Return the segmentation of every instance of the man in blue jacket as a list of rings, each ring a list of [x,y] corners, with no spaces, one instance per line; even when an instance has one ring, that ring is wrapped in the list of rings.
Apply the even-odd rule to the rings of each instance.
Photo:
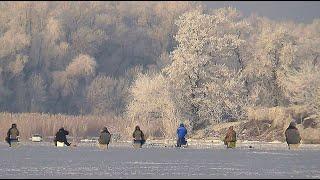
[[[177,130],[178,139],[177,142],[177,147],[181,147],[181,145],[186,145],[187,141],[185,140],[185,136],[187,133],[187,129],[185,128],[183,123],[181,123],[179,128]]]

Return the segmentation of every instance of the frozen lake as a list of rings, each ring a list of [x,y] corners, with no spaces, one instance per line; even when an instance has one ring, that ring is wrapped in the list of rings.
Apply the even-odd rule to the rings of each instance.
[[[50,144],[25,144],[15,149],[10,148],[4,143],[0,143],[0,178],[242,178],[320,178],[320,149],[316,148],[305,148],[303,147],[299,150],[291,151],[284,148],[276,148],[272,150],[259,148],[251,149],[239,146],[237,149],[225,149],[221,146],[197,149],[192,147],[179,149],[172,147],[147,147],[140,149],[136,149],[126,146],[111,146],[109,150],[103,151],[91,145],[84,145],[72,148],[59,148],[55,147]]]

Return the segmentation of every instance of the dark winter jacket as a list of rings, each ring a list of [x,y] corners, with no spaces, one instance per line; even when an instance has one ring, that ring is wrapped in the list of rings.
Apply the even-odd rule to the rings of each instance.
[[[111,135],[107,129],[108,128],[104,128],[102,132],[101,132],[98,140],[99,144],[109,144],[111,137]]]
[[[180,126],[177,130],[177,134],[179,139],[184,138],[187,133],[187,129],[185,128],[183,124],[180,124]]]
[[[59,129],[60,130],[56,133],[55,140],[55,141],[64,142],[67,144],[69,143],[66,143],[67,141],[66,135],[70,134],[69,133],[68,131],[64,130],[64,128],[63,128]]]
[[[297,128],[296,128],[294,123],[291,123],[288,128],[287,128],[285,132],[286,140],[287,144],[299,144],[301,140],[301,137],[299,132]]]
[[[18,135],[19,137],[19,132],[15,124],[14,123],[10,129],[9,129],[7,133],[7,137],[11,139],[17,139]]]
[[[134,140],[141,141],[141,140],[145,140],[144,134],[143,133],[140,129],[139,126],[136,126],[134,133],[133,131],[133,136]]]
[[[230,127],[229,128],[226,134],[225,138],[225,142],[235,142],[236,140],[236,132],[234,131],[232,126]]]

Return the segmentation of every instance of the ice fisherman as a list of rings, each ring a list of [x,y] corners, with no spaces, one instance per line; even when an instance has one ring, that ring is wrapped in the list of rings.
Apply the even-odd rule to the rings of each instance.
[[[289,150],[290,149],[294,149],[298,148],[300,144],[301,138],[300,134],[297,128],[296,127],[296,123],[292,121],[289,125],[285,132],[286,141],[288,145]]]
[[[233,128],[233,126],[230,126],[228,130],[224,139],[224,144],[227,145],[227,148],[235,148],[236,146],[236,133]]]
[[[133,140],[134,144],[140,144],[140,147],[142,147],[142,146],[145,142],[145,137],[143,132],[141,131],[139,126],[136,126],[134,131],[133,134],[133,138],[134,138]]]
[[[186,145],[187,143],[186,139],[185,141],[185,137],[187,134],[187,130],[182,122],[181,124],[180,122],[180,125],[178,129],[177,130],[177,134],[178,138],[177,143],[177,147],[181,147],[181,145]]]
[[[103,127],[102,131],[100,133],[99,140],[98,138],[99,146],[100,148],[104,149],[104,148],[108,149],[108,146],[110,142],[111,136],[110,132],[108,131],[107,127]]]
[[[68,146],[69,146],[72,144],[68,142],[66,136],[67,135],[70,133],[62,127],[62,128],[59,129],[55,136],[54,142],[56,147],[57,146],[57,142],[59,142],[63,143]]]
[[[11,125],[13,126],[8,130],[7,135],[7,137],[5,138],[6,142],[10,145],[8,146],[11,147],[11,143],[14,141],[16,141],[17,143],[19,135],[19,129],[18,131],[17,126],[15,123]]]

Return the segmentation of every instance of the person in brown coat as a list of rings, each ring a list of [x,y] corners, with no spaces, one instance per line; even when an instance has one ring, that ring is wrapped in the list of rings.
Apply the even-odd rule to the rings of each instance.
[[[7,135],[7,137],[5,139],[6,141],[9,145],[11,148],[11,142],[14,141],[18,141],[19,133],[19,129],[18,131],[17,126],[16,124],[12,124],[12,127],[8,130]]]
[[[230,126],[226,134],[224,141],[225,145],[227,145],[227,148],[235,148],[236,142],[236,133],[233,129],[233,126]]]
[[[108,127],[104,127],[100,133],[99,140],[98,138],[99,146],[102,149],[108,149],[108,145],[109,145],[111,139],[111,135],[107,128]]]
[[[141,146],[145,143],[145,140],[144,133],[141,131],[139,126],[136,126],[135,129],[134,133],[133,131],[134,144],[139,144],[141,148]]]

